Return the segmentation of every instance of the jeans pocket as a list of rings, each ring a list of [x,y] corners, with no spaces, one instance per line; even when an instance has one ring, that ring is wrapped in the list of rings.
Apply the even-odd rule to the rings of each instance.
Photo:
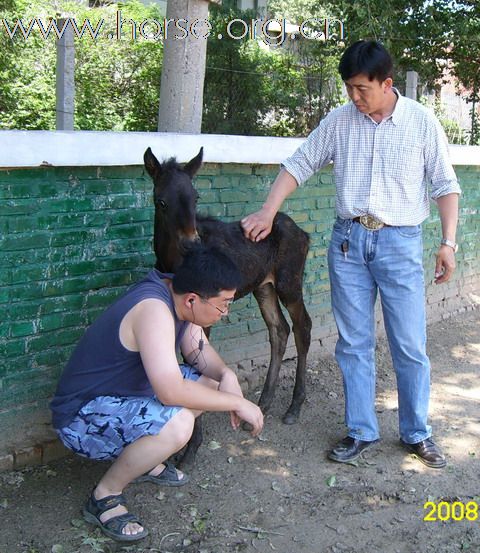
[[[338,217],[337,217],[334,223],[333,227],[333,231],[336,232],[344,233],[349,221],[348,219],[342,219]]]
[[[422,228],[421,225],[415,225],[413,226],[400,226],[394,227],[396,231],[400,236],[408,238],[414,238],[420,236],[422,232]]]

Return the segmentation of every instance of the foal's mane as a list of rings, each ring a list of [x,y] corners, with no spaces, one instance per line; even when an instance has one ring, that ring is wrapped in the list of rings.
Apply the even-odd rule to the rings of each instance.
[[[174,170],[179,170],[179,171],[183,170],[182,166],[177,162],[176,157],[172,157],[162,163],[161,164],[161,172],[166,172]]]

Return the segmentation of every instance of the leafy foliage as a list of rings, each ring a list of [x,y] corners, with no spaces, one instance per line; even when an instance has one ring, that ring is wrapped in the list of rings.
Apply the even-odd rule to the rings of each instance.
[[[444,130],[450,144],[466,144],[466,139],[465,132],[458,123],[458,122],[449,118],[445,109],[438,98],[432,103],[427,102],[426,98],[420,98],[420,103],[429,107],[434,110],[435,115],[441,124]]]
[[[230,8],[212,7],[209,19],[213,26],[213,39],[208,43],[204,101],[203,132],[288,136],[308,133],[329,110],[340,103],[340,83],[336,69],[338,61],[324,45],[311,47],[308,41],[297,41],[292,48],[287,45],[268,48],[263,40],[255,41],[248,39],[215,38],[222,34],[227,22],[240,17],[238,13]],[[256,17],[252,12],[245,12],[240,16],[247,24]]]
[[[42,40],[33,34],[29,41],[19,38],[11,41],[6,33],[1,33],[0,38],[0,77],[3,84],[0,88],[0,128],[45,129],[51,128],[55,121],[55,51],[51,48],[46,48]],[[24,13],[30,15],[28,4],[14,1],[9,2],[9,10],[5,12],[4,18],[11,21]]]
[[[461,3],[455,14],[457,28],[462,32],[462,40],[457,40],[453,42],[449,53],[452,65],[452,71],[468,94],[467,99],[472,104],[470,114],[471,112],[470,144],[480,144],[480,29],[480,4],[475,0],[467,0]]]
[[[77,52],[76,83],[78,88],[76,116],[76,123],[81,129],[154,131],[157,127],[158,108],[163,46],[161,42],[147,39],[137,36],[137,40],[132,40],[130,24],[125,24],[124,35],[121,40],[109,39],[107,34],[115,34],[113,29],[96,41],[81,40]],[[162,19],[154,4],[147,8],[136,0],[121,6],[122,19],[139,22],[149,19]],[[111,6],[100,9],[106,19],[113,22],[118,6]]]
[[[298,37],[294,40],[287,38],[282,46],[269,47],[261,40],[224,38],[219,41],[218,34],[225,34],[226,21],[242,17],[248,25],[255,14],[232,9],[236,2],[224,0],[223,7],[211,4],[210,19],[213,29],[208,42],[203,123],[203,132],[291,136],[307,134],[333,108],[343,101],[337,67],[346,43],[371,38],[381,40],[392,53],[395,60],[396,84],[404,82],[406,70],[418,71],[423,86],[437,89],[448,70],[459,82],[459,88],[472,104],[470,143],[480,143],[480,3],[476,0],[296,0],[269,0],[267,16],[299,24],[307,20],[337,19],[344,23],[345,39],[310,40]],[[131,130],[154,131],[157,127],[163,48],[161,40],[138,37],[132,41],[130,19],[136,22],[164,19],[155,4],[146,7],[138,0],[92,8],[77,2],[65,0],[2,0],[1,18],[9,20],[56,17],[57,12],[73,17],[81,24],[86,17],[95,25],[102,19],[106,22],[96,39],[87,36],[75,39],[76,66],[75,70],[76,92],[75,128],[90,130]],[[27,40],[18,35],[11,41],[0,20],[0,128],[55,129],[55,75],[56,53],[54,36],[44,40],[36,29]],[[114,23],[117,11],[121,11],[124,26],[122,39],[109,38],[108,33],[115,35]],[[463,140],[452,122],[443,121],[448,133]]]
[[[79,27],[87,17],[95,29],[102,18],[104,23],[95,41],[88,33],[81,38],[75,38],[75,128],[87,130],[156,130],[162,57],[162,42],[138,37],[133,41],[128,19],[138,22],[151,18],[162,19],[155,5],[146,7],[137,0],[131,0],[126,4],[90,9],[77,3],[62,2],[53,9],[52,3],[39,0],[27,3],[22,0],[11,0],[11,9],[3,17],[9,21],[11,29],[16,18],[21,18],[25,23],[37,16],[46,22],[48,17],[55,17],[58,8],[67,17],[74,17]],[[5,32],[0,35],[0,75],[4,84],[0,88],[0,128],[55,129],[55,81],[56,47],[54,34],[45,40],[35,28],[26,40],[17,34],[12,41]],[[124,32],[120,40],[116,40],[116,31],[111,27],[115,24],[117,9],[125,21]]]

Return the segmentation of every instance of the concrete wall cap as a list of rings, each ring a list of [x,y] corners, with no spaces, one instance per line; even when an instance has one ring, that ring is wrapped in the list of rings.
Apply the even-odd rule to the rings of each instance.
[[[37,131],[5,130],[0,132],[0,168],[23,168],[45,166],[66,166],[70,167],[91,166],[120,166],[143,165],[143,155],[147,147],[151,147],[155,155],[161,160],[174,156],[181,162],[187,161],[196,155],[201,147],[204,146],[204,161],[214,163],[258,164],[258,165],[279,164],[294,152],[305,138],[244,136],[230,135],[198,134],[187,134],[151,132],[65,131]],[[465,146],[451,145],[450,149],[453,165],[465,165],[480,166],[480,146]]]

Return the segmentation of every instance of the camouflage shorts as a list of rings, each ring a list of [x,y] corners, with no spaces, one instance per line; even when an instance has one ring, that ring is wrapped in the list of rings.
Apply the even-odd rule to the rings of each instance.
[[[165,424],[183,408],[179,406],[165,406],[156,397],[130,396],[98,396],[83,406],[69,425],[56,431],[65,446],[79,455],[92,459],[101,460],[111,460],[117,458],[125,447],[144,436],[158,434]],[[196,381],[201,376],[194,368],[188,365],[180,365],[184,378]]]

